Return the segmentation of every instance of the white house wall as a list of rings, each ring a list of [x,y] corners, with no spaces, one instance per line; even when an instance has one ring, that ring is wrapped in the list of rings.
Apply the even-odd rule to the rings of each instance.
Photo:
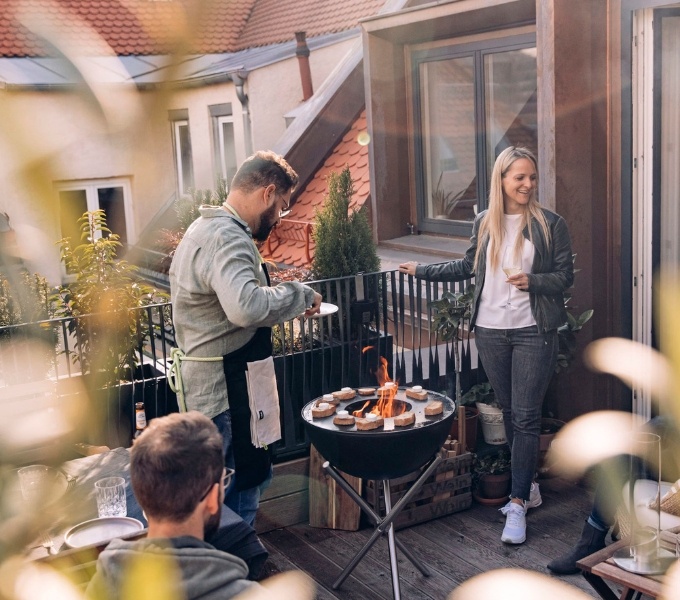
[[[254,71],[249,74],[247,83],[253,130],[253,149],[264,149],[271,148],[287,129],[283,115],[302,104],[302,88],[298,59],[294,57]],[[354,40],[350,39],[341,43],[312,51],[309,58],[313,89],[317,90],[354,44]]]
[[[4,117],[0,132],[0,211],[7,212],[16,231],[21,254],[31,269],[47,276],[51,283],[59,283],[62,274],[56,242],[60,237],[55,183],[121,178],[129,182],[131,201],[132,243],[173,195],[177,184],[169,110],[187,110],[189,118],[195,188],[214,188],[212,126],[209,105],[232,103],[237,163],[245,159],[248,148],[241,105],[232,81],[199,87],[141,90],[113,85],[97,88],[97,101],[87,94],[57,89],[17,89],[0,91],[0,113]],[[249,72],[245,89],[249,97],[253,149],[270,149],[285,131],[284,115],[302,103],[302,92],[298,60],[292,57]],[[316,90],[351,47],[352,39],[311,52],[310,61],[313,85]]]

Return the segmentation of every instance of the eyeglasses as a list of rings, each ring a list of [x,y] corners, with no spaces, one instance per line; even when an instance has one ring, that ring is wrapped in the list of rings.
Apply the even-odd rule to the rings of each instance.
[[[203,501],[207,496],[210,492],[215,484],[221,484],[224,494],[229,486],[234,473],[234,469],[227,468],[225,467],[221,476],[220,479],[209,486],[205,493],[200,497],[199,502]]]
[[[289,215],[292,211],[290,207],[290,199],[288,203],[288,204],[284,206],[284,208],[278,212],[278,219],[282,219]]]

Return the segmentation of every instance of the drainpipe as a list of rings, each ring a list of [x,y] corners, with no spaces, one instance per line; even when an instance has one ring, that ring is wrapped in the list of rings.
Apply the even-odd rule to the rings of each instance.
[[[244,87],[248,72],[242,71],[237,73],[232,73],[231,77],[235,85],[236,95],[242,106],[244,134],[246,156],[253,154],[252,132],[249,108],[249,99]]]
[[[298,58],[303,95],[303,101],[305,101],[312,97],[313,91],[311,72],[309,61],[310,50],[306,42],[306,32],[296,32],[295,35],[297,43],[296,50],[296,55]]]

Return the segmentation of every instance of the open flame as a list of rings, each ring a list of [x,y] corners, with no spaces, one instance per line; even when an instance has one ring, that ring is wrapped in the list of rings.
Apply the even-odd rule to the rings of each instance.
[[[376,372],[376,378],[380,387],[377,392],[378,398],[377,402],[369,412],[385,418],[398,416],[406,411],[406,405],[403,403],[394,403],[398,390],[398,381],[394,381],[389,377],[388,370],[388,362],[384,357],[380,357],[380,364]],[[353,411],[353,416],[361,418],[365,416],[364,412],[370,405],[372,401],[368,400],[360,409]],[[374,347],[373,346],[368,346],[362,349],[363,354]]]

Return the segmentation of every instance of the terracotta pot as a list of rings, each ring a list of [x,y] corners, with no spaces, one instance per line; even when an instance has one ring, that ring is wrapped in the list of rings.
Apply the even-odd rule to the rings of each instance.
[[[499,474],[486,474],[480,475],[476,490],[476,496],[489,500],[499,500],[500,503],[506,502],[510,491],[511,476],[511,472],[509,471]]]
[[[476,408],[469,406],[465,406],[466,417],[465,420],[465,443],[468,451],[474,452],[477,444],[477,435],[478,411]],[[457,413],[452,423],[450,434],[453,439],[459,439],[458,433],[459,431]]]

